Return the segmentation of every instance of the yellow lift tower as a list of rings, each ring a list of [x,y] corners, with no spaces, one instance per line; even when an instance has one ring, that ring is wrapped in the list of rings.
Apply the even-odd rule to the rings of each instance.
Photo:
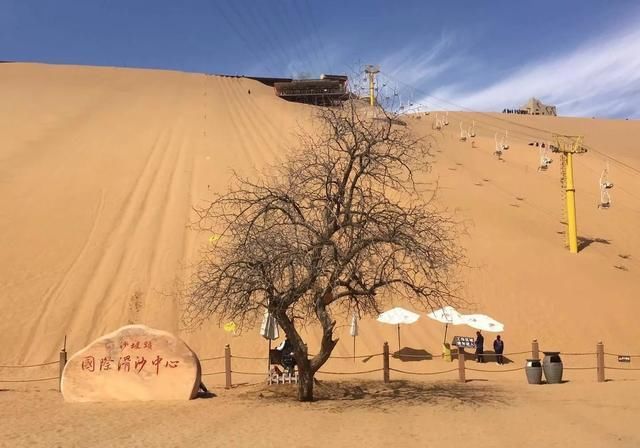
[[[369,81],[369,91],[370,105],[373,106],[375,105],[375,78],[376,74],[380,72],[379,67],[372,65],[365,65],[365,71],[368,75]]]
[[[573,174],[573,155],[587,152],[587,150],[582,144],[583,136],[570,136],[554,134],[553,136],[555,145],[551,145],[552,152],[561,154],[561,184],[564,197],[566,197],[566,210],[567,236],[568,246],[571,253],[578,253],[577,230],[576,213],[575,190]]]

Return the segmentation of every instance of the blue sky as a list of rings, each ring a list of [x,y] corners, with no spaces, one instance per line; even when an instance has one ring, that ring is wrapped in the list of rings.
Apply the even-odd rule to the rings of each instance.
[[[560,114],[585,116],[640,117],[640,2],[636,0],[539,0],[445,1],[409,0],[399,1],[224,0],[0,0],[0,60],[175,69],[199,72],[277,76],[346,72],[353,75],[364,63],[380,64],[383,96],[397,91],[403,99],[429,108],[497,110],[522,103],[532,95],[559,106]]]

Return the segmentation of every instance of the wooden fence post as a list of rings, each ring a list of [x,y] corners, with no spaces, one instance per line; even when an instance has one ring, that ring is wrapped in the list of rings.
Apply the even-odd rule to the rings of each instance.
[[[539,354],[539,347],[538,342],[535,338],[532,342],[532,359],[540,359]]]
[[[390,382],[389,361],[389,349],[388,342],[384,342],[383,347],[383,379],[384,383],[388,383]]]
[[[458,361],[459,377],[459,381],[464,383],[465,381],[466,383],[465,361],[465,352],[463,347],[458,347]]]
[[[67,362],[67,353],[65,349],[64,348],[60,351],[59,358],[59,391],[61,391],[61,382],[64,368]]]
[[[597,382],[605,382],[605,369],[604,350],[604,346],[602,342],[598,342],[596,350],[597,358]]]
[[[225,387],[226,389],[230,389],[232,385],[231,368],[231,352],[230,345],[226,343],[225,348],[224,354],[225,360]]]

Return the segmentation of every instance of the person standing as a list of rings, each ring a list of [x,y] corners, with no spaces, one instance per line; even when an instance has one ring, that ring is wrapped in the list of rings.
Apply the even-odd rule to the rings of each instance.
[[[484,352],[483,348],[484,342],[484,338],[480,331],[476,331],[476,338],[475,342],[476,350],[475,352],[476,356],[476,362],[484,363],[484,358],[483,354]]]
[[[497,335],[495,340],[493,344],[494,351],[496,355],[496,359],[497,363],[501,365],[504,364],[503,351],[504,353],[504,343],[501,339],[501,335]]]

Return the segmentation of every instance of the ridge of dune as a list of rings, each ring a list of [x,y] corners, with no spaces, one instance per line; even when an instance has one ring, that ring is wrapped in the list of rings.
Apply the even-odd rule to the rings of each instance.
[[[235,352],[257,356],[265,351],[264,341],[254,330],[233,337],[211,322],[198,332],[182,334],[178,320],[177,285],[208,237],[188,229],[192,207],[226,188],[232,169],[248,175],[267,163],[276,162],[295,141],[294,131],[309,124],[314,108],[277,99],[270,88],[249,79],[176,72],[15,63],[0,65],[0,132],[4,139],[0,148],[0,284],[3,309],[0,332],[13,343],[0,345],[0,360],[7,363],[37,362],[54,358],[66,334],[70,351],[76,351],[95,338],[128,323],[140,323],[181,334],[199,355],[221,353],[223,344],[232,342]],[[614,350],[640,352],[635,328],[629,324],[629,316],[640,314],[640,238],[636,230],[640,217],[640,177],[632,170],[611,163],[614,203],[610,210],[598,210],[598,179],[606,159],[595,151],[576,157],[578,229],[587,246],[576,257],[563,248],[558,160],[544,173],[537,172],[538,150],[529,146],[522,127],[491,114],[455,113],[443,133],[430,130],[433,116],[407,120],[414,132],[435,135],[433,169],[426,181],[439,183],[438,201],[470,225],[461,239],[468,252],[470,267],[463,270],[464,292],[476,311],[490,314],[507,325],[503,336],[511,349],[526,349],[531,339],[538,338],[542,345],[574,350],[590,349],[602,339]],[[547,117],[507,116],[511,122],[585,136],[585,142],[631,166],[640,167],[640,122]],[[424,317],[403,332],[403,343],[438,353],[444,328]],[[395,341],[395,329],[366,318],[360,323],[359,352],[378,352],[383,340]],[[458,121],[475,119],[495,126],[477,125],[476,147],[458,141]],[[510,130],[510,147],[501,163],[492,156],[496,129]],[[350,355],[352,342],[346,336],[336,348],[335,355]],[[339,334],[348,336],[345,316]]]

